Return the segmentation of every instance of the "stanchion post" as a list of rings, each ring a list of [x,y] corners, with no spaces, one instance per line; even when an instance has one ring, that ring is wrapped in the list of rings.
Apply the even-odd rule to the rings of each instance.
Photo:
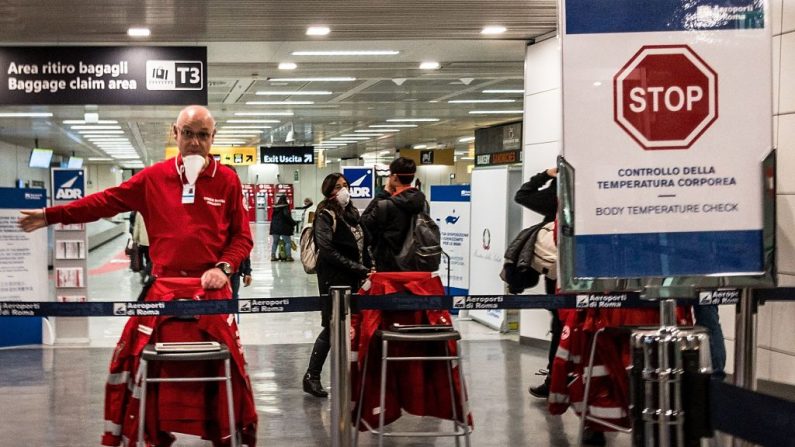
[[[735,318],[735,339],[734,362],[734,384],[739,387],[751,390],[756,390],[756,349],[757,327],[757,306],[751,290],[747,288],[742,290],[740,302],[737,306]],[[753,445],[741,439],[734,438],[732,447],[744,447]]]
[[[332,302],[332,312],[330,321],[331,343],[331,446],[336,447],[351,447],[351,392],[349,355],[350,347],[349,316],[351,290],[349,287],[333,286],[330,289],[330,298]]]

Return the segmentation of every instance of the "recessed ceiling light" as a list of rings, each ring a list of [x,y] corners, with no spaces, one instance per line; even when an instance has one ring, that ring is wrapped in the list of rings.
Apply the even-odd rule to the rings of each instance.
[[[523,110],[476,110],[474,111],[469,111],[469,114],[523,114]]]
[[[486,26],[482,29],[481,34],[488,35],[492,35],[505,33],[507,30],[507,28],[503,26],[497,26],[499,25],[495,26]]]
[[[427,147],[427,145],[425,144],[418,144],[411,146],[415,149],[426,149]]]
[[[311,51],[293,51],[290,55],[299,56],[375,56],[394,55],[398,55],[401,51],[393,50],[333,50],[317,51],[313,50]]]
[[[458,141],[463,143],[467,142],[471,142],[475,140],[475,137],[473,136],[468,136],[466,137],[460,137]]]
[[[525,90],[521,89],[486,89],[488,90],[483,90],[482,93],[487,94],[523,94]]]
[[[517,101],[514,99],[463,99],[459,100],[449,100],[448,103],[453,104],[460,103],[458,104],[471,103],[512,103]]]
[[[61,122],[64,124],[70,125],[74,124],[76,125],[87,124],[116,124],[119,122],[115,120],[100,120],[89,123],[87,121],[83,120],[65,120]]]
[[[139,27],[132,27],[127,30],[127,32],[128,36],[133,37],[149,37],[150,35],[150,30],[149,28]]]
[[[383,133],[359,133],[360,131],[356,130],[357,133],[345,134],[340,135],[343,137],[374,137],[386,135]]]
[[[393,119],[388,119],[385,121],[390,122],[435,122],[440,121],[439,119],[435,118],[397,118]]]
[[[44,112],[10,112],[6,113],[0,113],[0,118],[23,118],[27,117],[32,118],[41,118],[52,117],[54,113]]]
[[[330,32],[330,28],[326,26],[309,26],[306,31],[306,35],[313,36],[324,36],[329,34]]]
[[[234,115],[237,116],[292,116],[295,114],[292,112],[276,112],[270,111],[272,112],[235,112]]]
[[[314,104],[314,101],[293,101],[287,100],[285,101],[247,101],[245,105],[309,105]]]
[[[261,119],[230,119],[225,122],[229,123],[246,124],[265,123],[277,123],[281,122],[279,120]]]
[[[401,131],[399,129],[395,129],[377,128],[378,129],[368,130],[364,129],[356,130],[353,132],[360,133],[364,133],[385,132],[397,132]]]
[[[283,70],[293,70],[297,68],[297,64],[296,64],[292,62],[282,62],[278,64],[278,69]]]
[[[357,79],[354,77],[301,77],[297,78],[274,78],[269,80],[269,82],[347,82],[354,81]]]
[[[77,130],[116,130],[121,129],[121,126],[117,125],[73,125],[70,129]]]
[[[440,64],[438,62],[432,61],[425,61],[427,62],[422,62],[419,66],[420,69],[427,70],[435,70],[440,68]]]
[[[271,126],[222,126],[221,129],[270,129],[273,127]],[[219,132],[221,131],[220,129]]]
[[[330,91],[258,91],[254,94],[265,96],[305,96],[326,95],[330,95],[334,93]]]
[[[114,134],[124,134],[124,130],[79,130],[78,133],[83,134],[84,137],[87,137],[91,135]]]
[[[356,136],[350,136],[344,137],[340,136],[342,137],[333,137],[329,139],[332,141],[365,141],[370,139],[370,137]]]
[[[89,156],[88,161],[110,161],[114,160],[112,158],[100,157],[90,157]]]
[[[379,128],[411,128],[418,127],[418,125],[414,124],[388,124],[384,125],[371,125],[367,127],[374,128],[378,128],[376,129],[382,130]]]

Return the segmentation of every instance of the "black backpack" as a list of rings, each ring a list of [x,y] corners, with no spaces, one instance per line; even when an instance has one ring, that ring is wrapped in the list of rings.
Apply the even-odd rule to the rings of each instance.
[[[424,209],[411,217],[409,227],[400,250],[395,256],[396,265],[403,271],[414,271],[433,272],[438,270],[441,260],[442,253],[440,232],[438,226],[430,216],[427,201]],[[382,216],[386,216],[386,200],[381,200],[378,204]]]

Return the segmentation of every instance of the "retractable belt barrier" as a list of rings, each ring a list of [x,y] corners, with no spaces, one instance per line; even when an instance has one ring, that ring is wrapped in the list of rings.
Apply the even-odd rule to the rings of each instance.
[[[16,301],[0,302],[0,316],[41,317],[90,317],[173,316],[239,313],[243,314],[299,312],[320,311],[322,296],[304,296],[300,297],[257,298],[230,300],[214,300],[198,301],[192,300],[135,302],[119,301],[65,302],[20,302]],[[479,309],[548,309],[591,308],[656,308],[660,304],[656,301],[642,299],[640,293],[619,293],[560,295],[452,295],[422,296],[401,294],[378,296],[353,296],[351,306],[353,311],[367,309],[396,311],[405,310],[456,309],[464,310]],[[680,304],[700,305],[735,304],[739,302],[740,293],[739,289],[704,292],[698,299],[678,299]],[[795,288],[757,289],[753,293],[759,301],[795,301]]]
[[[720,431],[766,447],[795,447],[795,402],[741,388],[721,381],[713,380],[710,389],[710,409],[711,421],[713,428]]]

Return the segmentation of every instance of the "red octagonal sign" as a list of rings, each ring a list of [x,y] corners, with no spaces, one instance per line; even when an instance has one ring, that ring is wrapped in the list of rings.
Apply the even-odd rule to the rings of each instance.
[[[718,117],[717,75],[688,45],[672,45],[668,46],[643,46],[614,77],[614,121],[646,150],[677,149],[688,149]]]

